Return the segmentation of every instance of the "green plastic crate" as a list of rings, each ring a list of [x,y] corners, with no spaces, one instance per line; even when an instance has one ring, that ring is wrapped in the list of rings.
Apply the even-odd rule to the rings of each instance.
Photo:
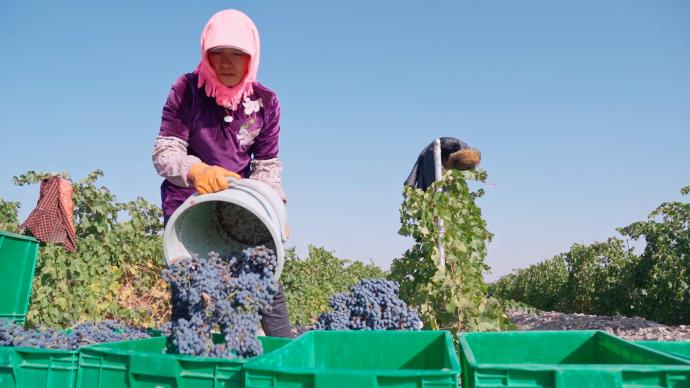
[[[0,347],[0,388],[16,387],[37,388],[69,388],[76,386],[79,358],[79,350],[62,350],[21,347]],[[153,337],[161,336],[159,330],[149,330],[149,334]],[[72,331],[68,328],[67,332]]]
[[[166,350],[169,345],[165,336],[147,339],[94,345],[82,348],[80,353],[78,378],[76,386],[84,388],[114,388],[118,387],[157,388],[173,387],[182,388],[211,388],[222,387],[227,388],[244,387],[243,365],[247,361],[170,354],[166,354]],[[284,338],[259,337],[265,354],[283,346],[292,340]]]
[[[247,388],[264,387],[307,387],[320,388],[343,387],[392,387],[401,388],[440,387],[457,388],[460,369],[451,334],[445,331],[314,331],[306,333],[288,345],[268,355],[248,362],[245,366],[245,380]]]
[[[27,315],[38,251],[38,240],[32,237],[14,234],[0,230],[0,318],[23,324]]]
[[[487,387],[690,387],[690,362],[628,342],[601,331],[525,331],[527,332],[462,333],[458,336],[461,348],[462,382],[464,388]]]
[[[667,353],[679,357],[690,360],[690,341],[637,341],[633,343],[635,343],[649,348]]]
[[[74,387],[77,378],[79,351],[5,347],[0,347],[0,388],[69,388]]]

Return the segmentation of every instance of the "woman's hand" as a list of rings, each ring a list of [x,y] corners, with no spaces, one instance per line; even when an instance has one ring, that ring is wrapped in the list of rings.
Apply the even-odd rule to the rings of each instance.
[[[188,175],[191,180],[194,184],[196,191],[200,194],[212,193],[224,190],[229,187],[228,181],[228,177],[233,177],[240,180],[242,178],[237,174],[219,166],[212,166],[202,163],[198,163],[190,167]]]

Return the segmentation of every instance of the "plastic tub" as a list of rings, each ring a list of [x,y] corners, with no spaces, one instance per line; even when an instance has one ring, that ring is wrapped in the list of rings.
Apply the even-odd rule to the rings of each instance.
[[[460,369],[451,334],[445,331],[314,331],[306,333],[288,345],[265,356],[248,362],[245,366],[246,387],[305,387],[324,388],[347,387],[411,387],[457,388]]]
[[[284,244],[288,238],[286,209],[281,199],[269,185],[254,179],[246,179],[238,180],[230,179],[230,188],[219,192],[201,195],[195,194],[185,200],[171,216],[164,232],[164,256],[168,265],[179,258],[197,255],[204,257],[212,250],[223,256],[233,250],[264,245],[274,250],[277,258],[276,278],[280,277],[284,262]]]
[[[0,231],[0,319],[6,319],[22,325],[27,315],[39,246],[39,241],[32,237]]]
[[[463,333],[458,336],[461,348],[462,382],[464,387],[636,387],[684,387],[690,385],[690,363],[683,359],[645,348],[600,331],[525,331],[527,332]]]

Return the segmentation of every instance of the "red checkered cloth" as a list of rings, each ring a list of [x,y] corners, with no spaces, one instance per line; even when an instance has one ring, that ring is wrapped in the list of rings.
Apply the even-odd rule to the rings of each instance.
[[[73,252],[76,250],[76,233],[73,221],[73,214],[74,206],[72,200],[72,194],[73,190],[69,181],[59,176],[55,176],[42,180],[40,190],[40,197],[36,206],[22,226],[28,229],[34,237],[41,241],[59,243],[63,244],[68,251]]]

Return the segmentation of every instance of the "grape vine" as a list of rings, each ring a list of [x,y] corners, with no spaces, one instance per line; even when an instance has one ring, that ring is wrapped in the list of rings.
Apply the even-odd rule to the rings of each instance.
[[[510,323],[499,301],[487,296],[487,286],[482,277],[489,269],[484,260],[487,253],[487,245],[494,236],[490,233],[475,200],[484,194],[483,190],[470,191],[467,180],[485,181],[487,173],[480,170],[464,171],[448,170],[443,173],[442,180],[434,183],[426,191],[405,186],[403,203],[400,212],[402,225],[399,234],[413,238],[415,243],[402,257],[394,260],[391,267],[391,278],[400,283],[400,295],[407,302],[420,308],[420,312],[426,326],[433,329],[468,330],[495,330],[507,327]],[[445,265],[441,265],[437,242],[441,239],[446,255]],[[437,221],[438,217],[444,222],[445,232],[442,237]]]

